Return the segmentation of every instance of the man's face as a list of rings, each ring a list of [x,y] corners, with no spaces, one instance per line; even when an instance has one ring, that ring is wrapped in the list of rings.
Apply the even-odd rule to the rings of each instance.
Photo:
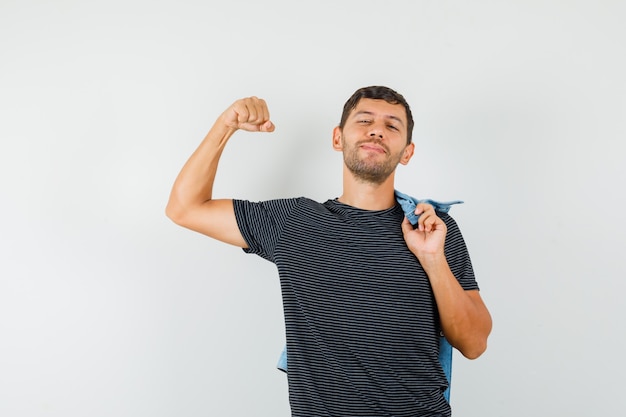
[[[365,182],[379,184],[385,181],[393,172],[399,163],[407,164],[413,152],[413,144],[407,145],[407,130],[406,109],[400,104],[390,104],[383,100],[361,99],[355,108],[350,114],[343,129],[335,128],[333,139],[334,149],[343,151],[345,165],[353,174],[357,178]]]

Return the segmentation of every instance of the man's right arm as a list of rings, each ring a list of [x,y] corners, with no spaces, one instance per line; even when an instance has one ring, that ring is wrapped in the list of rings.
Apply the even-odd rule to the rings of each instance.
[[[256,132],[270,132],[274,130],[265,101],[256,97],[249,97],[235,102],[219,117],[204,139],[185,164],[175,180],[166,209],[166,215],[177,224],[221,241],[244,248],[248,246],[240,232],[235,217],[233,203],[231,199],[212,199],[213,186],[220,157],[229,138],[239,129]]]

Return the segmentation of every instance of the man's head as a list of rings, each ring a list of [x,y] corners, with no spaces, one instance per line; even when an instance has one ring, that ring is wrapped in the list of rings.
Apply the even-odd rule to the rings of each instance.
[[[393,181],[393,174],[398,164],[406,165],[413,155],[414,145],[411,141],[411,131],[413,127],[413,122],[411,113],[407,103],[401,95],[386,87],[373,86],[357,90],[344,106],[341,124],[333,129],[333,148],[343,153],[344,167],[351,177],[359,181],[375,184],[380,184],[389,180]]]
[[[358,89],[348,100],[344,105],[339,128],[343,129],[351,113],[357,106],[361,99],[368,99],[383,100],[391,104],[399,104],[403,106],[406,112],[407,126],[407,144],[410,144],[412,140],[412,134],[414,123],[410,107],[402,95],[390,88],[382,86],[371,86]]]

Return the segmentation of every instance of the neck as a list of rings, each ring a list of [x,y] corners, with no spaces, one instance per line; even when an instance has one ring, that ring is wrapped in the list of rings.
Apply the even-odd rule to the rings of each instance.
[[[343,188],[343,193],[338,199],[341,203],[365,210],[384,210],[392,207],[396,204],[394,193],[394,171],[383,183],[377,184],[362,181],[354,177],[344,165]]]

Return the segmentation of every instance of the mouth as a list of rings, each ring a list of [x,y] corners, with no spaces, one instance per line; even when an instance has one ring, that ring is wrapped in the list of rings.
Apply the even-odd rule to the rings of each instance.
[[[388,152],[386,148],[382,145],[371,142],[365,142],[360,145],[360,148],[365,150],[367,151],[371,151],[379,153],[386,153]]]

